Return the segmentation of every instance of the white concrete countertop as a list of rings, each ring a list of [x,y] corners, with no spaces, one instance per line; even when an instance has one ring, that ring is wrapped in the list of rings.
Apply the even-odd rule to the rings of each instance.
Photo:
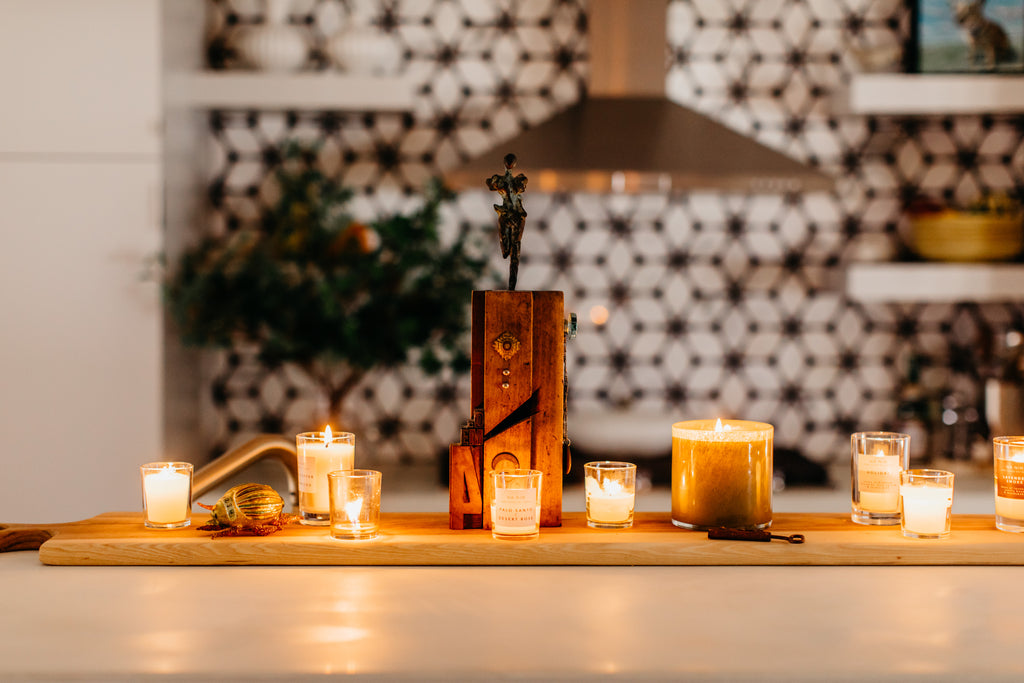
[[[0,554],[0,680],[304,680],[344,674],[371,679],[519,680],[638,679],[827,681],[899,680],[1024,680],[1020,643],[1024,633],[1024,567],[72,567],[43,567],[34,551]],[[777,511],[837,511],[848,505],[848,492],[839,484],[834,490],[788,490],[775,497]],[[427,511],[446,503],[447,492],[395,484],[383,504],[390,511]],[[993,500],[984,474],[958,499],[961,513],[986,513]],[[640,509],[666,509],[667,491],[654,490],[638,499]],[[566,489],[565,509],[580,509],[583,491]]]
[[[32,551],[0,555],[0,632],[0,680],[136,680],[158,676],[164,680],[304,680],[337,673],[377,679],[581,679],[599,676],[618,679],[757,680],[1023,680],[1024,664],[1020,648],[1024,594],[1019,588],[1024,570],[1014,567],[239,567],[45,567]]]

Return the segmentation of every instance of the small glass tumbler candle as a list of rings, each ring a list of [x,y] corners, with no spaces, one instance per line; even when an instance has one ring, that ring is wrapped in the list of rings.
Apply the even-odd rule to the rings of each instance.
[[[996,525],[998,529],[1011,532],[1024,532],[1024,436],[1001,436],[993,438],[994,454],[995,513]]]
[[[671,518],[674,525],[690,529],[707,530],[713,527],[728,527],[746,529],[762,529],[771,525],[772,516],[773,444],[773,426],[766,423],[738,420],[693,420],[675,423],[672,428],[672,449]]]
[[[140,466],[143,496],[145,527],[157,529],[170,529],[186,527],[190,525],[193,464],[184,462],[153,462]]]
[[[636,465],[631,463],[608,461],[589,462],[584,465],[587,524],[591,527],[615,529],[632,527],[633,521],[635,495]]]
[[[851,436],[852,511],[851,518],[856,523],[868,525],[898,525],[900,520],[899,501],[900,472],[909,468],[910,435],[891,432],[858,432]]]
[[[954,474],[948,471],[931,469],[909,469],[900,473],[901,528],[904,536],[912,538],[931,539],[946,538],[950,535]]]
[[[330,508],[330,533],[333,538],[351,540],[371,539],[379,534],[380,514],[381,472],[372,470],[349,469],[335,471],[328,473]]]
[[[526,469],[491,471],[494,494],[491,503],[491,521],[492,535],[495,539],[514,540],[525,540],[539,537],[542,472],[538,470]]]
[[[329,426],[322,432],[307,432],[298,434],[296,438],[298,467],[299,509],[299,519],[302,524],[317,526],[327,526],[330,522],[330,503],[328,481],[328,473],[339,470],[351,470],[354,465],[354,434],[346,432],[332,433]]]

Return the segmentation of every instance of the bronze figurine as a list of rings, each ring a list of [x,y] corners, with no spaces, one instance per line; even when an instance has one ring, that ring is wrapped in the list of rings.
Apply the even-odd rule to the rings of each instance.
[[[496,174],[485,180],[489,190],[498,192],[502,199],[502,204],[493,206],[498,215],[498,231],[503,258],[510,259],[510,268],[508,289],[513,292],[516,287],[520,249],[527,214],[522,205],[521,194],[526,190],[527,178],[523,173],[513,177],[511,171],[517,163],[516,155],[510,153],[503,158],[505,169],[504,175]]]

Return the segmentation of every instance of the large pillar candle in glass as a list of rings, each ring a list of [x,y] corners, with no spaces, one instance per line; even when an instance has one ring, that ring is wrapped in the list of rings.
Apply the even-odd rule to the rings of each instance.
[[[704,530],[714,527],[757,529],[770,526],[772,520],[773,426],[767,423],[739,420],[693,420],[675,423],[672,429],[672,523],[680,527]]]
[[[994,453],[995,521],[998,529],[1013,532],[1024,532],[1024,436],[998,436],[993,439]]]
[[[328,474],[333,471],[354,469],[354,435],[348,432],[332,433],[329,426],[322,432],[304,432],[296,436],[299,486],[299,517],[302,524],[317,526],[326,526],[330,524],[330,504]]]
[[[900,524],[899,501],[900,471],[909,468],[910,446],[910,435],[891,432],[859,432],[851,435],[851,518],[855,523],[870,525],[896,525]]]

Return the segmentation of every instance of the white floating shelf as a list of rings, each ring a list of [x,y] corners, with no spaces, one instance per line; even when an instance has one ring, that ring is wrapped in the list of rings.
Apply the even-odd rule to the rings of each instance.
[[[414,101],[414,84],[405,77],[374,77],[324,73],[288,73],[207,72],[169,74],[165,76],[164,93],[166,104],[189,107],[255,109],[399,111],[412,109]]]
[[[1011,302],[1024,301],[1024,265],[1006,264],[901,263],[864,263],[849,265],[846,276],[846,293],[850,299],[865,302]]]
[[[846,94],[846,109],[852,113],[867,114],[931,114],[1000,113],[1024,111],[1024,76],[992,74],[916,74],[887,73],[883,74],[854,74]]]

